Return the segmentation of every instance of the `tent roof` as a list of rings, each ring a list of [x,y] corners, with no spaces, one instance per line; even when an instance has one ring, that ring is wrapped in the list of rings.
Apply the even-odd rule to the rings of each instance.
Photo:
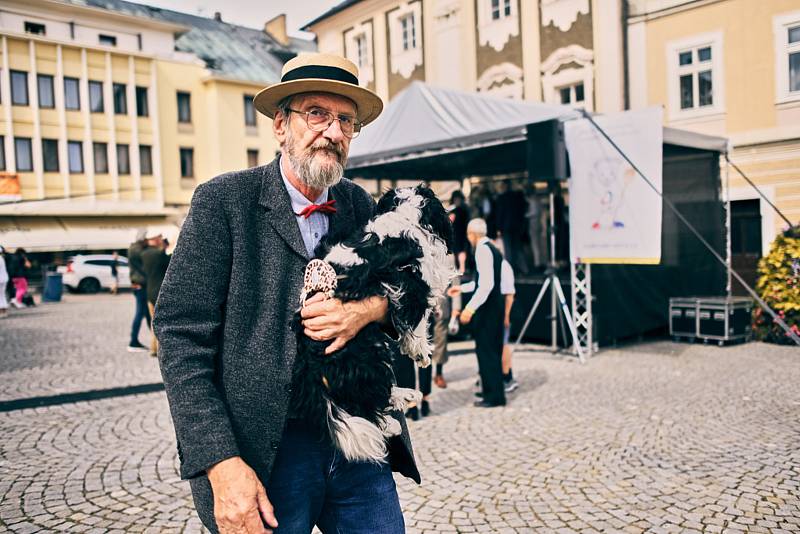
[[[564,120],[579,118],[581,113],[567,106],[515,100],[434,87],[416,80],[389,103],[380,117],[365,129],[351,147],[348,169],[357,169],[481,148],[525,140],[526,125],[555,119]],[[727,144],[727,139],[697,134],[665,127],[664,143],[707,150],[724,151]]]

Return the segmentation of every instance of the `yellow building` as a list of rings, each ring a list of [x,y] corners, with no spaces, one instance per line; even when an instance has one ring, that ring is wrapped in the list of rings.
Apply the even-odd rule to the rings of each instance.
[[[264,164],[272,159],[277,149],[269,119],[255,112],[251,98],[263,87],[278,80],[283,63],[300,51],[313,48],[313,43],[287,37],[282,16],[268,22],[263,31],[224,23],[219,16],[209,19],[117,0],[4,0],[0,5],[0,203],[0,244],[12,249],[21,246],[33,252],[117,249],[126,248],[138,228],[147,227],[174,235],[196,185],[226,171]]]
[[[665,107],[665,119],[669,125],[689,130],[728,137],[732,148],[730,159],[742,169],[774,204],[796,225],[800,220],[800,0],[695,0],[633,0],[630,4],[627,35],[630,79],[630,103],[633,108],[659,104]],[[732,202],[732,256],[734,267],[754,278],[755,262],[786,223],[737,172],[730,170],[730,195]]]

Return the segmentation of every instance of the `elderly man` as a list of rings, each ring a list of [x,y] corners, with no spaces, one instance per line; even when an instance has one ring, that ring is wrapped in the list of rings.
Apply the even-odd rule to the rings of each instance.
[[[476,407],[491,407],[502,406],[506,404],[502,372],[502,355],[504,331],[504,298],[501,292],[501,267],[503,260],[502,255],[487,237],[487,225],[483,218],[471,219],[467,226],[467,237],[474,250],[477,275],[476,282],[453,287],[448,292],[452,297],[462,292],[475,292],[470,300],[460,313],[459,319],[462,324],[476,323],[479,327],[471,329],[475,343],[482,389],[482,400],[474,402]]]
[[[296,337],[289,325],[301,292],[304,269],[325,234],[337,240],[367,223],[376,207],[369,194],[342,176],[351,140],[383,110],[379,96],[359,86],[356,65],[336,56],[309,53],[285,64],[281,82],[262,90],[255,98],[256,109],[273,119],[273,131],[281,147],[280,155],[269,165],[219,176],[197,188],[158,299],[154,324],[160,344],[159,359],[177,436],[181,476],[190,481],[197,512],[211,532],[310,532],[315,524],[324,532],[402,533],[404,526],[392,469],[420,482],[405,422],[398,413],[403,433],[388,443],[388,464],[351,463],[292,414],[290,403]],[[369,322],[384,322],[388,307],[385,299],[377,297],[358,302],[343,303],[335,299],[312,298],[302,312],[305,333],[316,340],[332,340],[327,352],[336,351]]]

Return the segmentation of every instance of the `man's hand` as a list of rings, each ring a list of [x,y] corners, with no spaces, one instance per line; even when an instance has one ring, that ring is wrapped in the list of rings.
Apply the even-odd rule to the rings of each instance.
[[[510,317],[506,316],[504,319],[504,326],[505,328],[509,328],[510,326]]]
[[[273,532],[264,527],[277,528],[278,524],[271,504],[268,499],[264,488],[256,474],[239,456],[220,461],[206,471],[214,494],[214,516],[221,534],[264,534]]]
[[[464,325],[469,324],[475,312],[471,308],[467,307],[460,313],[459,317],[459,321]]]
[[[451,287],[447,289],[446,294],[450,297],[454,297],[460,294],[461,290],[460,286],[456,285]]]
[[[385,297],[371,297],[363,300],[343,303],[340,299],[328,299],[323,295],[318,293],[308,300],[301,311],[305,335],[317,341],[334,340],[326,349],[325,353],[330,354],[340,349],[364,327],[371,322],[381,322],[385,317],[388,310],[388,303]]]

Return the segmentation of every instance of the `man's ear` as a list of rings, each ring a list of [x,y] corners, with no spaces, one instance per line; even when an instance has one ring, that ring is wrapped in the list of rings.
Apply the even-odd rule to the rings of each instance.
[[[276,111],[273,121],[273,131],[274,135],[280,146],[283,142],[287,134],[287,128],[289,127],[287,117],[284,113],[280,111]]]

